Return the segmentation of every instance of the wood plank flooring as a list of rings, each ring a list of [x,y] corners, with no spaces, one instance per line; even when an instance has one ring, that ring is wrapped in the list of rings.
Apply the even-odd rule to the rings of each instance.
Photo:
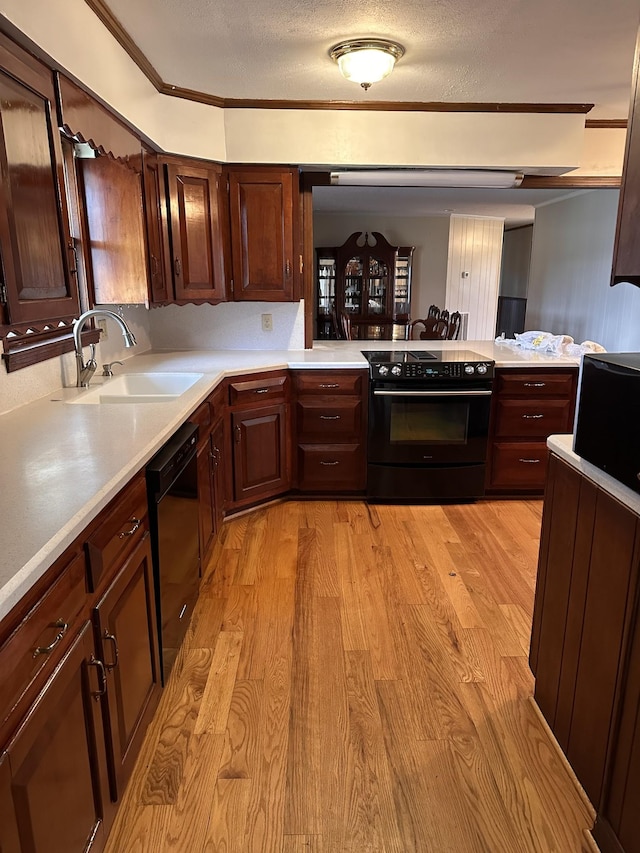
[[[200,601],[112,830],[106,853],[412,853],[578,853],[586,849],[591,817],[531,703],[532,679],[527,660],[541,514],[541,501],[488,501],[466,505],[406,507],[327,502],[282,502],[225,523],[203,582]]]

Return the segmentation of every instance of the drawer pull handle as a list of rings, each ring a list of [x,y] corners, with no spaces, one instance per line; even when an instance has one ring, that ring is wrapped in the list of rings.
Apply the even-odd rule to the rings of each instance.
[[[68,630],[69,625],[63,619],[59,619],[54,622],[52,626],[60,629],[51,643],[47,646],[36,647],[33,652],[32,657],[35,658],[42,654],[49,655],[63,638]]]
[[[533,464],[542,462],[541,461],[541,460],[537,458],[519,458],[519,462],[524,463],[528,463]]]
[[[242,434],[240,425],[236,425],[235,430],[235,436],[236,444],[239,444],[241,441]]]
[[[327,466],[336,466],[340,464],[340,462],[338,461],[320,461],[320,465]]]
[[[122,532],[118,535],[120,539],[124,539],[133,535],[140,527],[141,522],[139,518],[132,517],[129,522],[133,526],[127,531]]]
[[[333,389],[338,388],[340,387],[339,383],[321,383],[317,386],[320,388],[327,389]]]
[[[542,388],[546,386],[546,382],[525,382],[523,387],[529,387]]]
[[[104,695],[106,694],[107,688],[107,681],[105,667],[102,661],[96,658],[92,654],[88,663],[89,666],[94,666],[98,669],[99,689],[96,691],[91,691],[92,696],[97,702]]]
[[[522,417],[524,419],[540,419],[544,418],[544,414],[523,414]]]
[[[119,652],[117,642],[115,636],[109,633],[106,628],[103,635],[103,640],[110,641],[113,645],[113,650],[114,654],[113,661],[110,663],[104,662],[105,668],[109,671],[113,670],[118,664],[119,656]]]
[[[269,389],[256,389],[254,393],[259,394],[264,394],[269,392]]]
[[[319,415],[320,419],[325,420],[337,420],[341,419],[341,415]]]
[[[180,277],[182,273],[182,267],[180,258],[176,257],[174,260],[174,266],[175,276]]]

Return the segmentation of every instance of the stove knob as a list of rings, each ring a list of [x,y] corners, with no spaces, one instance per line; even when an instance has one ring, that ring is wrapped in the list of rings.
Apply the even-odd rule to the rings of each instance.
[[[476,369],[478,374],[479,374],[483,375],[487,373],[487,365],[485,364],[479,364]]]
[[[395,376],[400,376],[402,372],[402,369],[400,365],[394,365],[391,370],[391,373]]]
[[[475,369],[473,365],[471,364],[465,364],[464,369],[465,373],[468,374],[473,374]]]
[[[378,372],[380,376],[385,376],[389,373],[389,368],[385,365],[380,365],[378,369]]]

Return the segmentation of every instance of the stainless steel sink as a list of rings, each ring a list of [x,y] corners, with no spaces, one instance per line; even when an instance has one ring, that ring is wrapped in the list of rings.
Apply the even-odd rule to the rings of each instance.
[[[204,375],[200,373],[150,373],[146,374],[122,374],[88,390],[68,402],[74,404],[135,403],[144,403],[172,401],[178,398],[192,387]]]

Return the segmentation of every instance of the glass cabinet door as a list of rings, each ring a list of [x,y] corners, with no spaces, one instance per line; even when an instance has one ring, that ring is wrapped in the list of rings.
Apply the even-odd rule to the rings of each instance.
[[[344,284],[344,310],[351,314],[362,314],[363,306],[364,280],[364,266],[362,257],[352,257],[348,261],[345,267]]]
[[[317,269],[316,316],[317,328],[316,335],[318,339],[328,339],[334,337],[333,317],[336,301],[336,259],[328,255],[318,254]]]
[[[387,303],[389,291],[389,269],[386,263],[372,255],[368,258],[368,304],[364,313],[371,315],[383,315],[388,313]]]

